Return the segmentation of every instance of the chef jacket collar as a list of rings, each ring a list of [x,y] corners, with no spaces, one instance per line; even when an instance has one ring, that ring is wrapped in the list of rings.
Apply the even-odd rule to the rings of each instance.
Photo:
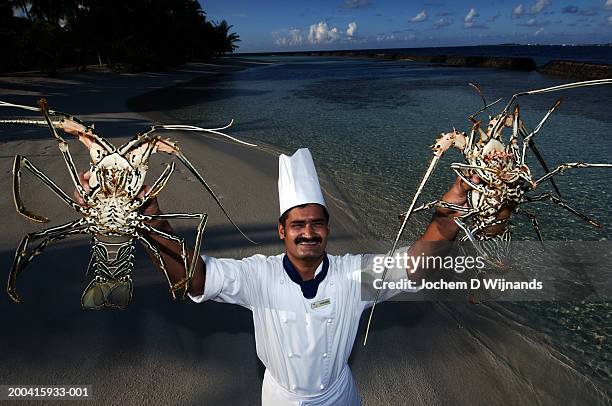
[[[287,255],[284,256],[283,261],[283,267],[288,276],[292,281],[300,286],[303,296],[307,299],[311,299],[316,296],[319,284],[325,279],[329,266],[329,261],[326,253],[325,254],[322,265],[321,271],[315,275],[315,278],[307,281],[302,280],[301,276],[289,259]]]

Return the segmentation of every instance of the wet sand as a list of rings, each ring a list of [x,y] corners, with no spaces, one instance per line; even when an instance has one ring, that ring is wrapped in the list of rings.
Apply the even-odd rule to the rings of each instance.
[[[127,311],[84,312],[80,309],[79,298],[90,277],[84,275],[89,259],[89,238],[79,237],[51,246],[21,274],[17,287],[25,303],[15,306],[5,294],[0,295],[0,309],[4,321],[0,341],[0,384],[92,385],[93,404],[172,404],[251,405],[259,403],[263,367],[256,357],[251,312],[237,306],[209,303],[171,302],[162,274],[157,273],[141,249],[136,258],[134,301]],[[365,313],[350,363],[365,405],[582,404],[608,404],[609,400],[602,389],[575,370],[570,360],[550,348],[544,339],[495,304],[412,302],[386,303],[378,307],[368,346],[362,347]],[[260,245],[254,246],[240,236],[225,219],[191,173],[180,167],[158,199],[164,212],[209,212],[203,249],[208,255],[239,258],[257,253],[276,254],[283,250],[276,233],[277,209],[277,152],[274,146],[254,149],[190,133],[168,133],[202,172],[236,222]],[[214,79],[214,75],[227,75],[250,64],[234,62],[210,65],[200,64],[169,72],[122,75],[107,73],[64,74],[58,79],[30,76],[0,77],[0,100],[33,105],[38,97],[46,96],[52,109],[73,113],[87,122],[95,122],[98,132],[118,144],[154,122],[166,123],[165,111],[199,101],[198,81]],[[44,226],[32,224],[15,212],[11,194],[11,167],[15,153],[26,156],[67,191],[72,190],[63,161],[47,129],[2,126],[0,130],[0,184],[4,192],[0,207],[4,232],[0,240],[0,266],[7,277],[15,250],[24,233],[40,229]],[[332,232],[329,248],[331,254],[380,250],[361,231],[329,179],[321,179],[330,208]],[[29,174],[23,176],[24,198],[29,207],[52,218],[52,226],[76,218],[76,214]],[[71,147],[79,168],[86,169],[88,154],[76,141]],[[179,234],[193,240],[194,224],[172,223]],[[151,179],[163,169],[160,164],[170,159],[159,155],[150,166]],[[29,115],[7,108],[0,109],[1,118]],[[232,117],[219,117],[219,126]]]

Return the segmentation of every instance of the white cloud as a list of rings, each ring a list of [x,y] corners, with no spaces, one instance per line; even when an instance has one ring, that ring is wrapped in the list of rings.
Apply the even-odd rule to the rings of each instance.
[[[535,4],[531,6],[530,10],[532,14],[537,14],[541,12],[545,8],[551,4],[551,0],[537,0]]]
[[[349,23],[346,31],[346,35],[349,37],[353,37],[354,35],[357,30],[357,24],[354,20],[353,22]]]
[[[328,36],[332,42],[340,38],[340,33],[338,29],[339,28],[334,27],[329,31]]]
[[[322,21],[321,22],[311,25],[309,29],[308,40],[311,44],[315,44],[328,43],[336,41],[340,38],[341,34],[337,27],[329,28],[326,22]]]
[[[529,19],[525,25],[528,26],[536,26],[537,24],[537,20],[533,18]]]
[[[551,0],[536,0],[528,9],[522,3],[515,6],[512,10],[512,19],[516,19],[520,18],[524,15],[528,15],[535,16],[539,15],[545,9],[552,4]],[[577,11],[577,7],[570,5],[562,9],[562,13],[574,13]],[[532,26],[534,23],[528,24],[518,24],[523,25]],[[551,11],[543,14],[550,14],[555,13]],[[611,2],[612,0],[605,0]],[[529,20],[532,21],[533,19]]]
[[[525,8],[523,4],[518,4],[517,6],[513,8],[512,13],[512,19],[519,18],[525,13]]]
[[[612,16],[609,16],[607,19],[608,23],[611,24],[612,24]]]
[[[422,22],[426,20],[428,16],[426,10],[423,10],[415,16],[410,19],[411,22]]]
[[[482,25],[480,25],[476,24],[476,19],[479,15],[475,8],[471,8],[467,14],[464,18],[464,27],[467,28],[486,28]]]
[[[295,28],[290,28],[290,29],[278,32],[273,32],[272,34],[275,44],[279,46],[295,46],[302,45],[304,41],[301,29]]]
[[[479,15],[475,9],[473,8],[471,8],[466,16],[465,15],[464,22],[472,22],[476,16],[477,17]]]
[[[612,10],[612,0],[606,0],[606,1],[603,7],[604,7],[604,9],[608,10]],[[610,21],[610,18],[608,18],[608,21]]]
[[[278,46],[298,46],[306,44],[327,44],[336,42],[351,41],[355,41],[355,37],[358,27],[356,20],[349,23],[345,32],[336,27],[330,27],[325,21],[321,21],[311,25],[307,28],[298,28],[282,29],[271,33],[274,43]]]
[[[544,28],[542,27],[540,28],[539,29],[535,31],[534,36],[537,36],[544,31]]]

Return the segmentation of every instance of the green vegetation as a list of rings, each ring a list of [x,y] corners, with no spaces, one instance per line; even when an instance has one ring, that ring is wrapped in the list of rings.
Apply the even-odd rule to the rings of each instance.
[[[209,21],[197,0],[0,0],[0,42],[2,46],[2,57],[0,61],[0,72],[5,72],[37,69],[52,72],[59,67],[76,66],[81,68],[93,64],[105,64],[116,68],[136,70],[160,68],[177,65],[190,61],[232,53],[240,40],[237,34],[230,32],[232,27],[224,20],[219,23]]]

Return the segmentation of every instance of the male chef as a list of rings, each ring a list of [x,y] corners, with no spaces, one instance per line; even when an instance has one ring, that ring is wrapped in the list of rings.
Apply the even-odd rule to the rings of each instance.
[[[251,310],[253,314],[257,355],[266,367],[262,390],[262,404],[278,406],[306,404],[311,405],[360,405],[360,398],[347,361],[353,347],[362,311],[372,305],[372,300],[362,300],[360,280],[363,266],[371,261],[371,256],[346,254],[341,256],[330,255],[325,252],[329,229],[329,216],[309,149],[300,149],[292,156],[280,155],[278,186],[280,208],[279,213],[278,233],[285,246],[285,252],[275,256],[254,255],[240,260],[205,256],[198,266],[189,289],[189,297],[195,302],[200,303],[208,300],[241,305]],[[416,249],[422,241],[442,241],[455,239],[457,228],[451,218],[455,213],[439,209],[422,237],[410,250]],[[154,238],[164,254],[171,280],[174,284],[185,276],[178,247],[159,238]],[[444,200],[460,205],[465,204],[467,188],[459,181],[443,196]],[[389,272],[387,280],[406,278],[406,268]],[[145,210],[147,214],[160,213],[156,201]],[[168,222],[158,222],[153,226],[166,231],[172,231]],[[383,292],[381,300],[388,299],[395,292]]]

